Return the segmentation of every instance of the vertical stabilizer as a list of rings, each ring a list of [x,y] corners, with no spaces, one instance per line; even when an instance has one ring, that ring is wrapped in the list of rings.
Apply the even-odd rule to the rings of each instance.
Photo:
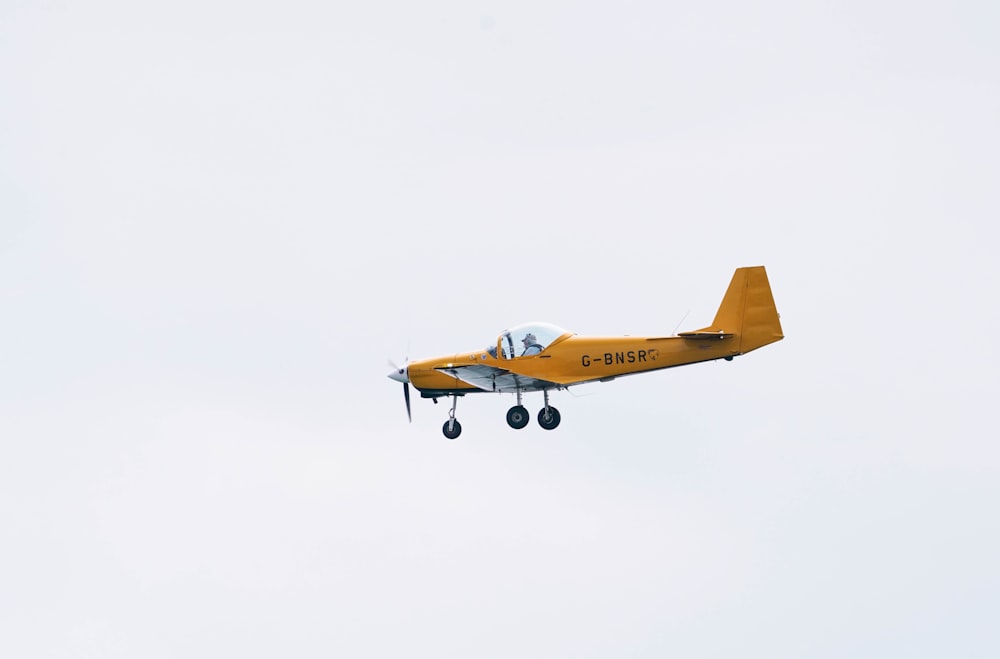
[[[782,339],[783,335],[766,272],[763,266],[738,268],[735,272],[712,325],[697,332],[731,333],[736,335],[738,355],[745,353]]]

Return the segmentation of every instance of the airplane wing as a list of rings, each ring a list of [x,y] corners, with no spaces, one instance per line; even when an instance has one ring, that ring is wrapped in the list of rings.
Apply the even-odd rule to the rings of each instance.
[[[537,391],[561,387],[558,383],[523,375],[504,369],[482,364],[474,364],[449,367],[438,367],[436,370],[446,373],[466,383],[486,391],[499,392],[514,392],[519,389],[524,392]]]

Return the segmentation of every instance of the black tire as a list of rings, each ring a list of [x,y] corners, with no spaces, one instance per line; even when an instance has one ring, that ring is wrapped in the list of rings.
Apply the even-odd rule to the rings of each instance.
[[[540,426],[544,429],[551,430],[556,428],[560,424],[561,416],[559,412],[556,408],[549,406],[548,409],[548,414],[546,414],[546,409],[542,408],[539,412],[537,419]]]
[[[522,429],[527,425],[531,417],[525,407],[518,405],[509,409],[507,415],[507,422],[512,429]]]
[[[461,434],[462,430],[461,425],[457,419],[451,420],[445,422],[442,429],[444,435],[449,439],[454,440]],[[451,429],[448,428],[452,425]]]

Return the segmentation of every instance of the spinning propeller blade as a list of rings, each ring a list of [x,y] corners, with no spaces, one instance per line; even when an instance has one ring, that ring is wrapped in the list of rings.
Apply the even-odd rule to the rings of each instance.
[[[402,382],[403,386],[405,404],[409,421],[412,422],[408,373],[406,367],[400,368],[389,359],[389,363],[393,370],[388,376],[391,379]]]

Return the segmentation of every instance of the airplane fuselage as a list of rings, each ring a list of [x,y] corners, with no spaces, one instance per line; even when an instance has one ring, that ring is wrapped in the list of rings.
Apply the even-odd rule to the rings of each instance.
[[[515,369],[519,374],[565,386],[592,381],[607,380],[622,376],[730,357],[739,353],[735,337],[687,339],[680,337],[584,337],[568,334],[553,342],[543,354],[505,359],[495,357],[484,350],[413,362],[408,365],[410,383],[426,398],[457,393],[470,393],[488,390],[473,386],[439,369],[476,364],[501,369]]]
[[[581,383],[612,380],[618,377],[720,359],[729,360],[784,338],[765,269],[761,266],[736,269],[711,326],[670,336],[579,336],[549,323],[527,323],[505,330],[485,349],[410,362],[403,368],[395,368],[389,377],[402,383],[409,416],[409,385],[415,386],[424,398],[452,397],[451,411],[443,429],[445,436],[453,439],[461,433],[461,426],[455,417],[457,398],[469,392],[515,393],[518,402],[508,411],[507,422],[513,429],[523,428],[530,418],[522,403],[522,393],[542,392],[544,401],[537,420],[543,428],[551,430],[560,424],[560,414],[549,402],[549,392]]]

